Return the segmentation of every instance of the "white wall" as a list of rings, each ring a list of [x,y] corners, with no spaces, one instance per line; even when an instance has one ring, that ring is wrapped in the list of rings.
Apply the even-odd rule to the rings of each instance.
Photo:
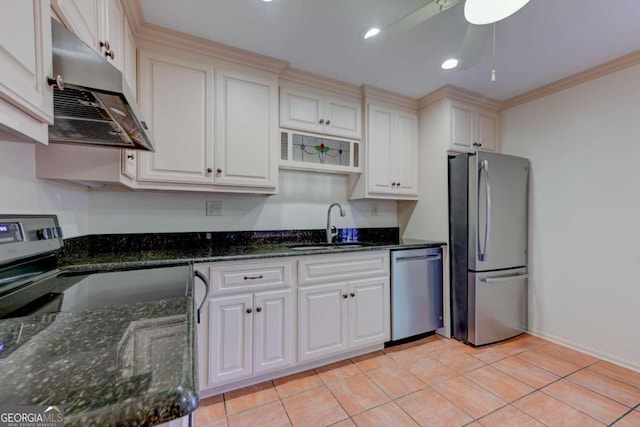
[[[640,238],[640,66],[635,66],[505,111],[501,115],[503,152],[528,157],[531,161],[529,255],[530,276],[529,315],[529,329],[534,333],[581,348],[636,369],[640,369]]]
[[[37,179],[35,175],[35,145],[31,143],[0,141],[0,213],[7,214],[57,214],[65,238],[88,234],[88,193]]]
[[[246,230],[311,229],[321,229],[325,227],[328,206],[333,202],[340,202],[346,211],[346,217],[340,217],[337,209],[332,212],[333,224],[337,227],[397,227],[397,209],[395,201],[346,201],[347,175],[338,175],[280,170],[279,194],[272,196],[229,195],[221,194],[186,193],[120,192],[89,192],[89,230],[90,234],[107,233],[123,233]],[[223,204],[223,216],[205,216],[205,200],[221,200]],[[378,206],[377,216],[371,216],[371,202]]]

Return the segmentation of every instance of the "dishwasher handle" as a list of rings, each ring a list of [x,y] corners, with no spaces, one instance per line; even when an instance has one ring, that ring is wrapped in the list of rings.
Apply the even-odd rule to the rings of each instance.
[[[438,254],[436,255],[423,255],[413,256],[399,257],[395,259],[396,262],[405,261],[427,260],[429,261],[440,260],[442,255]]]
[[[201,272],[197,270],[194,270],[194,276],[200,279],[204,283],[205,287],[205,294],[203,300],[197,310],[197,323],[200,324],[201,320],[201,312],[203,308],[208,300],[210,289],[210,285],[208,280],[206,276]]]

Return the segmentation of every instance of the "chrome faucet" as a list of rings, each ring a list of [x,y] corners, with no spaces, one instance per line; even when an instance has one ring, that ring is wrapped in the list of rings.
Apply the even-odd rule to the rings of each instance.
[[[331,211],[333,207],[337,206],[340,210],[340,216],[343,217],[346,215],[344,210],[339,203],[332,203],[328,209],[327,216],[326,235],[327,239],[327,243],[332,243],[334,237],[336,237],[338,233],[336,227],[331,225]]]

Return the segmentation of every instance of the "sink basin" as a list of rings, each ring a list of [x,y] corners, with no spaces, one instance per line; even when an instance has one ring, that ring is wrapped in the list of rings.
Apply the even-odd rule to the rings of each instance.
[[[314,250],[333,249],[348,249],[359,248],[365,246],[372,246],[372,244],[365,243],[359,242],[343,242],[341,243],[336,243],[328,244],[330,243],[308,244],[303,244],[299,245],[289,246],[289,249],[296,251]]]

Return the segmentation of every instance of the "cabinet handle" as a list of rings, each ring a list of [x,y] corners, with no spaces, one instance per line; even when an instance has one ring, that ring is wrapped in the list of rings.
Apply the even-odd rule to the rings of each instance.
[[[112,60],[114,60],[115,55],[113,51],[107,51],[109,52],[105,52],[105,57],[110,58]]]
[[[244,276],[244,280],[251,280],[262,279],[263,277],[263,275],[258,275],[260,276]]]
[[[247,308],[246,311],[247,315],[248,314],[252,313],[252,309],[251,308]]]
[[[61,75],[57,75],[55,79],[51,77],[47,77],[47,82],[50,86],[54,86],[54,85],[59,89],[57,90],[63,91],[64,89],[64,81]]]
[[[348,298],[348,294],[344,294],[341,296],[345,299]]]
[[[352,292],[353,293],[348,294],[351,296],[349,297],[355,297],[356,295],[356,294]]]
[[[257,307],[256,310],[257,312],[261,312],[262,311],[262,307]]]
[[[397,182],[396,185],[398,187],[401,185],[400,182]]]
[[[99,46],[100,44],[100,47],[105,49],[107,51],[111,50],[110,49],[110,43],[107,41],[100,41]]]
[[[474,141],[473,146],[477,147],[481,147],[483,145],[480,143],[475,142]]]
[[[330,125],[330,120],[326,120],[326,125]]]
[[[222,173],[222,169],[220,168],[219,168],[215,171],[219,174]]]
[[[324,124],[324,119],[320,119],[319,122],[319,124]]]
[[[128,159],[134,160],[135,158],[134,154],[128,154],[127,156],[127,160]]]
[[[213,169],[212,168],[208,168],[206,169],[207,173],[212,173],[213,171]]]
[[[392,182],[391,185],[394,186],[397,184],[394,182]]]

